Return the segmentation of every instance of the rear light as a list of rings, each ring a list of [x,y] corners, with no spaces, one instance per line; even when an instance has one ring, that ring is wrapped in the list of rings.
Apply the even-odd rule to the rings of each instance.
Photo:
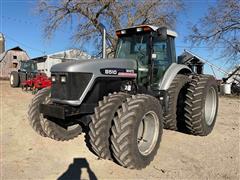
[[[126,30],[126,29],[116,31],[116,34],[119,38],[121,35],[125,35],[130,33],[131,34],[135,34],[136,32],[138,33],[145,32],[149,32],[153,30],[149,27],[147,26],[139,26],[141,27],[131,28]]]
[[[56,76],[54,75],[51,76],[51,81],[54,82],[56,82]]]

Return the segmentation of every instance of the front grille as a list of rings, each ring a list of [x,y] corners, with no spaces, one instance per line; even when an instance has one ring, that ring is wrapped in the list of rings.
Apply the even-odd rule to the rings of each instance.
[[[56,81],[52,83],[51,93],[51,97],[55,99],[64,100],[78,100],[86,88],[88,84],[91,79],[92,75],[91,73],[51,73],[53,74],[51,75],[56,77]],[[66,76],[66,83],[62,83],[60,80],[61,75],[62,76]]]

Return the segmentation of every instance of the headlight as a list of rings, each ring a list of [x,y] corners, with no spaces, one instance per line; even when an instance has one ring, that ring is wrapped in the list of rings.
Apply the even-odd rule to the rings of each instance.
[[[54,82],[56,82],[56,76],[54,75],[51,76],[51,81]]]
[[[126,34],[126,30],[121,30],[121,34]]]
[[[143,28],[137,28],[136,31],[138,32],[142,32],[143,30]]]
[[[66,83],[66,76],[61,76],[60,80],[62,83]]]

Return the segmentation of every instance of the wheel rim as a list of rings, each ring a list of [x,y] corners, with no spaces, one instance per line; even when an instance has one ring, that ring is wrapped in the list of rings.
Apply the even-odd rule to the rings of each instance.
[[[10,77],[10,82],[12,86],[13,84],[13,80],[14,78],[12,74]]]
[[[148,112],[143,116],[138,128],[138,132],[137,139],[138,149],[141,154],[146,156],[147,155],[151,153],[155,146],[157,142],[159,134],[159,121],[158,117],[156,113],[152,111]]]
[[[209,127],[212,123],[215,117],[216,111],[217,102],[216,89],[215,91],[214,87],[211,87],[208,91],[206,96],[205,105],[205,120],[208,126],[209,124]]]

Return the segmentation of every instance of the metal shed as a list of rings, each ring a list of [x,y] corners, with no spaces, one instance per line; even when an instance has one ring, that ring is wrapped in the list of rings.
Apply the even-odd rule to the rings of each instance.
[[[78,49],[71,49],[59,52],[58,52],[51,54],[38,57],[31,59],[32,60],[37,62],[37,67],[39,72],[43,72],[47,74],[47,76],[50,76],[50,68],[54,65],[63,62],[77,60],[90,59],[91,57],[91,56],[84,52]]]

